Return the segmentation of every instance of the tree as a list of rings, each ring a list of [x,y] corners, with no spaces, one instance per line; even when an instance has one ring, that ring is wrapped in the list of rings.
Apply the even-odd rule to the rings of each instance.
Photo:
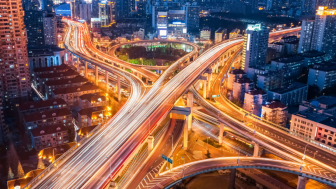
[[[319,97],[319,92],[320,90],[318,86],[314,84],[315,85],[310,85],[308,86],[308,90],[307,99],[309,100],[317,97],[318,95]]]
[[[12,171],[11,167],[9,165],[8,176],[8,180],[11,180],[15,178],[13,177],[15,177],[13,172]]]
[[[128,59],[127,55],[119,55],[119,59],[120,59],[127,62],[128,60]]]
[[[25,175],[21,164],[19,160],[18,166],[17,175],[19,178],[23,178]]]
[[[211,155],[208,149],[206,154],[205,154],[207,158],[211,158]]]

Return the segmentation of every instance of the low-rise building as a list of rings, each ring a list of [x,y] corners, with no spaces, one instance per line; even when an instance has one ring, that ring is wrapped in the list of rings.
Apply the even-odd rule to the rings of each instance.
[[[307,99],[308,86],[305,84],[295,82],[290,85],[284,86],[283,87],[271,90],[268,91],[268,100],[270,101],[274,100],[278,100],[285,105],[288,106],[299,104],[303,101]]]
[[[75,87],[59,88],[52,91],[52,97],[55,98],[60,98],[64,100],[69,105],[76,105],[78,102],[79,104],[79,97],[83,95],[83,94],[87,94],[96,93],[100,92],[100,91],[99,87],[91,83],[87,83],[87,84],[81,86]]]
[[[311,85],[316,85],[319,87],[320,91],[322,90],[333,86],[336,85],[336,61],[329,61],[327,62],[317,63],[309,68],[308,77],[308,84]]]
[[[288,111],[287,106],[286,106],[279,101],[272,101],[270,102],[266,102],[266,104],[262,105],[261,117],[269,121],[282,126],[286,128],[287,116]]]
[[[273,71],[277,71],[285,67],[287,67],[288,71],[292,74],[291,75],[299,76],[302,72],[303,60],[305,59],[300,56],[290,56],[288,57],[284,57],[272,60],[271,63],[271,70]]]
[[[48,147],[43,149],[39,151],[38,155],[39,159],[42,159],[43,163],[49,165],[47,164],[51,164],[56,159],[68,150],[73,146],[76,145],[76,142],[71,142],[67,143],[62,143],[55,147]]]
[[[239,69],[234,69],[236,70],[233,70],[228,73],[228,77],[227,88],[228,90],[232,90],[233,88],[233,84],[236,80],[237,82],[237,79],[242,78],[246,76],[246,74],[243,70]]]
[[[38,75],[37,78],[37,88],[43,93],[41,94],[45,93],[45,82],[53,80],[68,79],[73,78],[79,75],[79,73],[71,69],[64,72],[51,73]]]
[[[309,51],[302,53],[298,54],[298,56],[300,56],[304,58],[303,63],[303,67],[307,68],[314,65],[318,63],[322,63],[324,61],[325,53],[314,50],[313,51]]]
[[[317,112],[313,110],[305,110],[292,115],[291,122],[290,130],[302,136],[313,139],[332,147],[336,147],[336,118]]]
[[[54,109],[46,111],[31,114],[23,116],[24,124],[27,131],[28,131],[35,128],[40,128],[49,126],[53,125],[57,125],[61,124],[65,126],[71,126],[72,122],[72,116],[70,111],[66,108],[61,108],[63,109]]]
[[[32,147],[36,149],[36,150],[40,150],[47,147],[55,147],[64,143],[69,143],[68,128],[66,127],[62,124],[57,124],[55,125],[51,125],[46,127],[42,127],[36,128],[30,130],[32,143]]]
[[[233,91],[232,89],[233,98],[240,101],[240,102],[244,102],[244,99],[245,93],[252,89],[253,89],[254,85],[253,81],[248,78],[243,77],[238,79],[233,84]]]
[[[225,28],[221,27],[215,31],[215,43],[219,43],[226,39],[227,35],[227,29]]]
[[[94,129],[98,126],[96,125],[93,126],[83,127],[78,130],[77,131],[78,135],[77,133],[77,141],[79,141],[86,136]]]
[[[73,78],[63,79],[58,80],[54,80],[46,81],[45,83],[45,87],[46,91],[45,95],[47,99],[52,97],[52,93],[55,89],[60,88],[65,88],[70,87],[81,86],[89,82],[89,80],[84,77],[80,75],[77,76]]]
[[[66,103],[63,99],[49,99],[51,100],[39,101],[33,102],[35,101],[33,101],[20,104],[19,105],[18,109],[21,114],[23,114],[27,115],[40,112],[54,109],[58,109],[67,108],[67,104]]]
[[[66,64],[62,64],[59,66],[43,67],[38,68],[34,68],[32,72],[32,80],[33,78],[36,86],[37,79],[39,75],[44,74],[49,74],[56,73],[65,72],[71,69],[71,67]]]
[[[101,125],[105,123],[110,117],[111,119],[111,114],[109,108],[105,106],[101,106],[97,107],[93,107],[85,109],[80,110],[78,113],[78,126],[81,127],[86,127],[96,125]]]
[[[85,94],[81,96],[80,95],[79,102],[79,106],[83,109],[100,106],[108,106],[109,104],[109,100],[105,93],[95,93],[91,94]]]
[[[211,38],[211,29],[208,27],[204,27],[200,32],[200,40],[210,40]]]
[[[232,39],[240,37],[239,36],[240,30],[236,28],[237,29],[233,29],[229,34],[229,39]]]
[[[313,110],[319,113],[324,114],[328,116],[335,116],[336,118],[336,97],[332,96],[321,96],[309,101],[303,101],[301,105],[300,103],[299,110],[299,111],[312,110]]]
[[[259,89],[254,89],[245,93],[244,102],[244,106],[243,106],[246,111],[251,112],[251,113],[260,117],[261,116],[261,112],[262,106],[263,105],[266,103],[267,99],[267,93]]]

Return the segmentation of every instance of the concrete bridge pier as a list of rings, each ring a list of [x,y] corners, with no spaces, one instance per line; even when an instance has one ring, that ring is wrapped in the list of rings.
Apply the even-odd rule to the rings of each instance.
[[[183,119],[185,120],[183,128],[183,144],[184,150],[187,150],[188,148],[188,128],[191,128],[191,122],[187,121],[192,119],[191,108],[189,107],[174,106],[171,110],[170,113],[170,117],[173,118],[174,118],[174,114],[184,115],[183,116],[182,120]]]
[[[309,180],[308,178],[300,176],[297,177],[299,177],[298,180],[297,189],[305,189],[306,185]]]
[[[85,61],[85,68],[84,75],[87,79],[88,75],[88,68],[87,67],[88,63],[89,62]]]
[[[147,140],[148,146],[148,152],[151,152],[153,150],[154,146],[154,137],[152,136],[148,136]]]
[[[255,142],[253,142],[254,146],[254,150],[253,157],[259,157],[259,144],[258,144]]]
[[[220,146],[223,142],[222,143],[223,138],[224,124],[222,123],[220,123],[220,129],[218,138],[219,140],[219,141]]]
[[[77,72],[79,73],[80,72],[79,67],[79,57],[77,57]]]
[[[234,168],[235,169],[231,169],[230,179],[229,184],[229,189],[235,189],[235,183],[236,173],[236,169]]]
[[[207,98],[207,81],[205,80],[203,80],[203,98]]]
[[[106,69],[105,74],[106,88],[108,94],[109,91],[109,83],[108,72]]]
[[[193,94],[190,90],[187,94],[187,106],[190,107],[190,113],[191,115],[192,114],[193,102]],[[191,131],[192,129],[192,116],[190,115],[188,116],[187,115],[188,126],[188,130]]]
[[[98,85],[99,77],[98,71],[98,67],[96,64],[95,69],[95,84]]]

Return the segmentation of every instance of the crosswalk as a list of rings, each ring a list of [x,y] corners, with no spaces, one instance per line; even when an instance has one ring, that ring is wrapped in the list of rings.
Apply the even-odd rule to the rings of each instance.
[[[155,175],[159,173],[160,168],[163,166],[164,162],[163,162],[151,170],[139,184],[137,188],[138,189],[148,189],[153,187],[158,186],[161,188],[163,188],[164,187],[159,185],[161,184],[159,184],[162,179],[161,177],[157,178],[155,178]]]

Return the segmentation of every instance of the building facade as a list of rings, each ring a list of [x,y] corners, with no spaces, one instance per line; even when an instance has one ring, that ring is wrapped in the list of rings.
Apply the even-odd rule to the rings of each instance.
[[[105,106],[106,108],[109,104],[109,100],[105,93],[94,93],[92,94],[85,94],[81,96],[80,95],[79,102],[79,106],[83,109],[100,106]]]
[[[286,127],[287,119],[287,115],[288,111],[287,106],[278,101],[272,101],[270,102],[265,103],[267,104],[262,105],[261,117],[269,121],[281,126]]]
[[[308,87],[306,84],[298,83],[299,82],[294,82],[290,85],[284,86],[281,88],[270,90],[268,92],[268,100],[270,101],[274,100],[278,100],[283,104],[287,106],[289,106],[299,104],[303,101],[307,99]]]
[[[267,99],[267,93],[259,89],[254,89],[245,93],[244,100],[244,109],[249,112],[260,117],[261,116],[261,112],[262,106],[266,103]]]
[[[99,106],[97,107],[93,107],[85,109],[80,110],[78,113],[78,126],[83,127],[85,127],[97,125],[101,125],[107,122],[110,117],[111,119],[111,114],[106,106]]]
[[[318,63],[309,68],[308,77],[308,84],[311,85],[316,85],[319,87],[320,91],[327,88],[332,87],[336,85],[336,62],[328,61],[330,62],[326,62]]]
[[[302,23],[301,28],[300,39],[298,49],[298,53],[304,53],[311,50],[311,46],[313,33],[314,27],[314,20],[303,20]]]
[[[248,78],[243,77],[243,78],[236,79],[238,80],[234,82],[233,85],[232,95],[234,99],[241,101],[239,102],[244,102],[244,97],[246,92],[251,91],[249,90],[253,89],[254,85],[253,81]]]
[[[67,126],[66,128],[63,124],[57,124],[52,126],[37,128],[30,130],[32,143],[32,147],[36,149],[37,150],[41,150],[44,148],[51,147],[55,147],[69,142],[68,130]]]

